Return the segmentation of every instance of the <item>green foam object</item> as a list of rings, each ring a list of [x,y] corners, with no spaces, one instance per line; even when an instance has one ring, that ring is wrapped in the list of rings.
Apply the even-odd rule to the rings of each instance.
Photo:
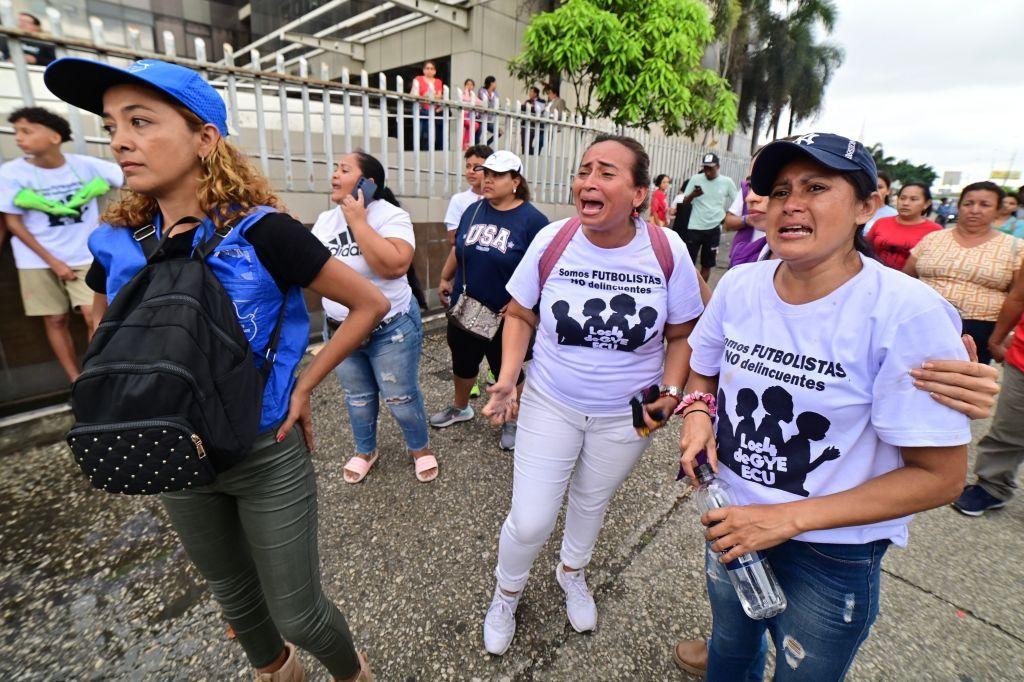
[[[80,189],[65,202],[58,202],[44,197],[31,188],[22,188],[14,198],[14,205],[20,208],[40,211],[47,214],[62,217],[80,217],[80,208],[90,201],[103,195],[110,191],[111,187],[109,183],[101,177],[97,176],[82,185]]]
[[[51,200],[44,197],[34,190],[29,188],[24,188],[15,195],[13,202],[17,207],[29,210],[36,210],[51,215],[63,217],[79,217],[80,213],[76,208],[71,208],[62,203]]]
[[[110,185],[103,177],[96,176],[84,184],[65,204],[68,208],[79,209],[91,200],[102,196],[112,189]]]

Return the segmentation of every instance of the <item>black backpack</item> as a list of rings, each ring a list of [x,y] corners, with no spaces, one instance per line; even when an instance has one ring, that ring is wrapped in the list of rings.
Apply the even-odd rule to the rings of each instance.
[[[135,232],[148,263],[120,289],[101,322],[86,353],[82,373],[72,386],[71,403],[76,423],[66,436],[76,461],[96,488],[123,494],[153,494],[210,484],[219,473],[244,459],[258,434],[263,392],[275,356],[285,308],[283,303],[260,369],[255,365],[252,349],[239,324],[233,302],[204,260],[231,230],[220,231],[195,249],[193,256],[166,256],[152,225]],[[200,222],[193,217],[179,222]]]

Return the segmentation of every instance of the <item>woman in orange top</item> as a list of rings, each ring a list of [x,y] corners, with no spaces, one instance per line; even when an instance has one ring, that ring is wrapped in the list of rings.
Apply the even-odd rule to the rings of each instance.
[[[965,186],[958,203],[959,218],[955,228],[929,233],[913,248],[903,270],[929,284],[957,309],[963,319],[963,330],[973,338],[978,349],[979,361],[986,364],[992,359],[988,342],[1008,293],[1019,276],[1024,247],[1021,241],[992,227],[1004,195],[1002,188],[987,180]]]

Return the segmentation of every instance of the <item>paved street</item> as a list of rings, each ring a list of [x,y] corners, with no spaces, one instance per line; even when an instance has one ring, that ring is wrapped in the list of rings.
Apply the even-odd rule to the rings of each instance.
[[[590,573],[601,617],[599,631],[584,637],[569,628],[554,575],[560,528],[541,554],[519,610],[519,630],[511,651],[501,660],[484,654],[480,637],[481,620],[490,595],[498,529],[509,504],[512,462],[497,446],[497,432],[480,419],[434,433],[433,445],[441,461],[441,477],[432,484],[417,483],[393,420],[384,421],[381,460],[363,485],[344,485],[341,467],[351,448],[338,385],[331,379],[315,394],[322,558],[326,588],[347,615],[360,647],[367,649],[381,680],[684,680],[670,659],[674,639],[707,635],[709,624],[697,514],[690,495],[675,483],[674,436],[666,431],[647,453],[612,504]],[[0,457],[0,517],[2,521],[0,593],[4,622],[0,669],[5,679],[228,679],[247,675],[240,647],[226,640],[218,612],[195,572],[188,566],[156,500],[115,497],[91,490],[77,473],[64,446],[54,445]],[[856,680],[1024,680],[1024,567],[1024,499],[982,519],[968,519],[945,507],[922,515],[913,523],[910,548],[890,551],[885,563],[881,615],[850,676]],[[450,390],[447,349],[441,334],[429,336],[421,374],[429,410],[443,406]],[[311,661],[312,679],[327,679]]]

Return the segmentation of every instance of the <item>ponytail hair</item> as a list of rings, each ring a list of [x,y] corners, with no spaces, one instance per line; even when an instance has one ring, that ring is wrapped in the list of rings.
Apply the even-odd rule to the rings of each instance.
[[[531,198],[531,193],[526,178],[519,173],[513,171],[509,171],[513,178],[518,178],[520,181],[515,191],[514,196],[519,199],[525,202],[529,202]]]
[[[842,174],[843,178],[853,186],[857,200],[864,201],[869,199],[873,193],[877,191],[877,184],[867,172],[860,170]],[[875,259],[876,255],[870,243],[865,237],[863,224],[858,224],[853,235],[853,246],[856,251],[869,258]]]
[[[357,160],[361,175],[373,181],[377,187],[376,191],[370,200],[374,200],[381,199],[397,207],[401,206],[391,189],[385,185],[385,169],[379,160],[375,157],[363,151],[355,151],[354,154]]]

